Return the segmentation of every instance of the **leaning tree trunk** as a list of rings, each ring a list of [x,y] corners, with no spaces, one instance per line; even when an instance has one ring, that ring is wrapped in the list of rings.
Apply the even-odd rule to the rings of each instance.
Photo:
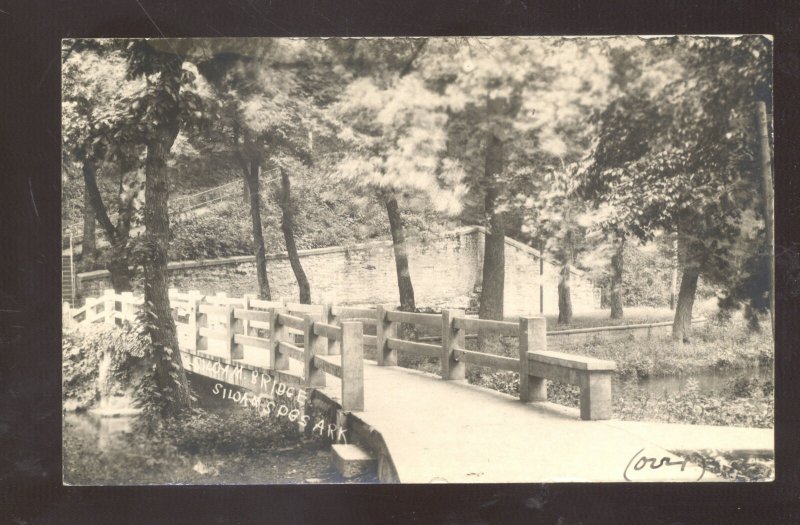
[[[611,308],[610,319],[621,319],[623,316],[623,269],[624,255],[625,237],[621,236],[616,241],[616,250],[611,259],[611,273],[610,296]]]
[[[147,148],[145,171],[145,201],[144,220],[147,255],[144,259],[144,303],[149,315],[146,329],[150,337],[152,356],[154,360],[154,379],[162,401],[162,416],[167,417],[172,416],[183,409],[191,407],[191,399],[169,301],[167,264],[168,260],[169,224],[167,158],[179,130],[178,117],[179,113],[178,98],[180,87],[182,59],[176,57],[161,68],[161,78],[157,80],[154,106],[159,108],[159,121],[146,144]]]
[[[681,280],[673,325],[672,336],[673,341],[682,342],[689,342],[691,328],[692,310],[696,292],[699,275],[699,270],[690,267],[684,269]]]
[[[271,300],[271,295],[267,272],[266,257],[262,228],[260,206],[260,183],[259,179],[260,167],[260,159],[251,159],[249,169],[246,173],[246,180],[248,185],[250,201],[250,210],[252,226],[253,249],[256,260],[256,266],[259,294],[260,299]]]
[[[407,247],[403,222],[398,207],[397,199],[392,195],[385,197],[385,205],[389,221],[392,239],[397,278],[400,300],[400,309],[404,311],[410,311],[412,312],[416,310],[414,291],[410,274],[407,251]]]
[[[299,288],[299,299],[301,304],[311,304],[311,298],[310,285],[301,263],[294,236],[294,215],[291,200],[291,190],[289,177],[285,170],[281,169],[281,188],[279,200],[282,212],[282,221],[281,225],[284,236],[288,257]]]
[[[132,212],[132,202],[127,202],[129,213],[121,213],[118,226],[114,226],[109,216],[98,187],[96,177],[96,166],[91,158],[85,157],[82,169],[85,186],[85,194],[95,217],[105,232],[112,247],[107,265],[111,278],[112,286],[117,293],[132,291],[131,279],[130,260],[128,248],[130,216]]]
[[[93,262],[96,255],[96,222],[94,210],[91,203],[91,199],[88,192],[84,191],[83,220],[82,253],[83,267],[90,270],[93,269]]]

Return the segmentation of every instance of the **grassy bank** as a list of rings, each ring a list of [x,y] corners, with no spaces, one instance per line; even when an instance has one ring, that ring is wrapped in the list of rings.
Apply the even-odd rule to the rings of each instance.
[[[670,376],[689,376],[695,373],[713,370],[742,369],[760,366],[771,366],[774,360],[774,347],[770,331],[752,332],[741,322],[721,324],[710,322],[708,324],[693,327],[691,343],[675,345],[669,338],[655,338],[648,340],[625,340],[609,341],[597,340],[565,347],[560,351],[615,361],[617,365],[617,374],[622,378],[640,378]]]

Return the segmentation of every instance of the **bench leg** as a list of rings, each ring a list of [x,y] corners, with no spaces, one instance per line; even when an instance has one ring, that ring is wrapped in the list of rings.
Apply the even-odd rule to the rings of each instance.
[[[583,372],[580,377],[580,415],[582,420],[599,420],[610,419],[612,415],[611,378],[611,373],[601,373],[597,372],[589,373]]]
[[[524,402],[538,402],[547,400],[547,390],[546,381],[544,378],[528,375],[527,378],[527,385],[521,375],[520,394],[520,399]]]

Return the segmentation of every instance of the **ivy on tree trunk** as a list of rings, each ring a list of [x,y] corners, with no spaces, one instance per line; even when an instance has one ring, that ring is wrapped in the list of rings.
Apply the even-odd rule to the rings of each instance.
[[[146,327],[150,340],[154,369],[155,384],[161,396],[163,416],[169,417],[191,406],[191,397],[185,372],[183,366],[168,294],[168,274],[167,270],[169,233],[168,186],[167,158],[179,131],[179,114],[178,95],[180,88],[182,60],[178,55],[162,63],[160,76],[154,90],[154,106],[159,109],[158,117],[146,142],[147,150],[145,169],[145,198],[144,221],[146,236],[147,256],[143,258],[145,311],[147,316]]]

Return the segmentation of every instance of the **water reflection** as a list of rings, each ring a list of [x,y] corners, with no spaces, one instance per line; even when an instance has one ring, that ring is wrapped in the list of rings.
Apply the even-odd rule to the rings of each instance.
[[[668,394],[681,393],[685,391],[690,380],[696,381],[700,393],[707,393],[713,391],[718,391],[729,387],[734,382],[738,380],[756,380],[762,383],[774,381],[773,369],[768,367],[740,370],[712,371],[679,377],[674,376],[660,377],[654,377],[638,380],[622,380],[614,377],[614,391],[624,391],[632,393],[647,394],[654,396],[662,396]]]

